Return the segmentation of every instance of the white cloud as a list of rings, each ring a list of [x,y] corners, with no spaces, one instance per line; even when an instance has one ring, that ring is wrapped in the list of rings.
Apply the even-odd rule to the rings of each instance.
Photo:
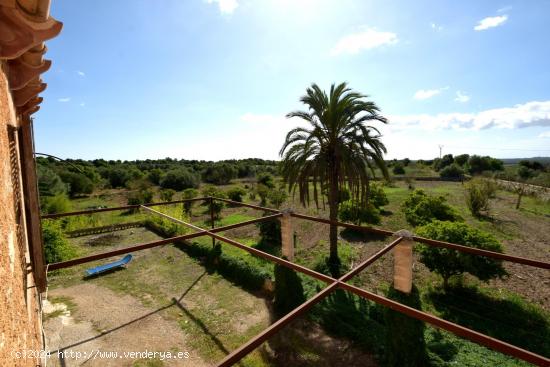
[[[512,8],[512,6],[505,6],[503,7],[498,9],[497,11],[498,13],[502,13],[510,11]]]
[[[440,25],[438,25],[432,22],[430,25],[433,30],[438,31],[440,31],[444,28]]]
[[[85,107],[85,102],[81,102],[79,105],[82,107]]]
[[[506,22],[508,18],[508,15],[503,15],[501,16],[487,17],[479,21],[478,25],[474,27],[474,30],[479,31],[499,26]]]
[[[59,98],[58,101],[61,102],[66,103],[64,102],[68,102],[72,99],[69,97],[65,97],[63,98]]]
[[[85,75],[85,73],[81,71],[76,71],[78,75],[84,77]]]
[[[376,48],[385,45],[391,45],[397,43],[398,39],[396,33],[379,31],[372,29],[366,29],[366,30],[344,36],[345,37],[340,38],[330,52],[332,56],[343,54],[356,54],[361,51]]]
[[[524,104],[518,104],[512,107],[500,108],[487,110],[476,113],[447,113],[435,115],[422,114],[420,115],[391,115],[387,116],[390,122],[390,126],[398,128],[413,127],[415,126],[427,130],[449,129],[470,130],[480,130],[492,128],[511,129],[535,126],[550,126],[550,100],[541,102],[537,101],[528,102]]]
[[[218,6],[221,13],[226,14],[232,14],[239,5],[237,0],[206,0],[208,4],[217,3],[218,3]]]
[[[448,86],[446,87],[437,89],[425,90],[422,89],[415,92],[413,98],[419,100],[425,100],[433,97],[439,94],[443,91],[449,88]]]
[[[455,101],[459,102],[464,103],[468,102],[470,100],[470,96],[467,95],[462,93],[461,91],[457,91]]]
[[[550,131],[545,131],[547,132],[544,132],[538,135],[539,138],[550,138]]]

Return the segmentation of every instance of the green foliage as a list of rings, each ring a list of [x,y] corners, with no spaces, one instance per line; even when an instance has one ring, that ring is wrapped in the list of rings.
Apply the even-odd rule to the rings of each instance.
[[[402,205],[407,221],[414,226],[424,225],[434,220],[449,221],[461,221],[462,219],[454,209],[446,203],[445,198],[441,196],[437,197],[427,195],[423,190],[417,189],[412,192]]]
[[[359,225],[363,223],[375,224],[379,224],[381,221],[380,211],[371,202],[367,203],[361,203],[354,200],[349,200],[339,204],[338,216],[340,220],[346,222],[350,222]]]
[[[499,171],[503,170],[503,161],[487,156],[483,156],[473,155],[470,156],[466,165],[470,174],[478,174],[484,171]]]
[[[260,250],[273,254],[280,252],[280,248],[282,243],[281,232],[281,224],[278,218],[274,218],[276,219],[259,222],[255,225],[259,228],[260,234],[260,240],[256,247]],[[264,217],[272,214],[267,212],[263,214]]]
[[[42,200],[43,204],[41,206],[41,211],[47,214],[53,214],[70,212],[72,209],[72,205],[69,199],[66,194],[58,194],[54,196],[47,197]]]
[[[537,173],[536,171],[532,169],[522,165],[523,166],[519,166],[516,172],[517,172],[517,176],[518,176],[520,180],[527,180],[537,175]]]
[[[206,200],[205,204],[208,208],[208,214],[213,212],[215,220],[219,219],[220,214],[225,205],[223,202],[215,200]],[[205,185],[201,190],[202,196],[206,197],[210,197],[225,198],[225,192],[224,192],[213,185]]]
[[[390,203],[389,202],[389,201],[383,187],[383,185],[376,183],[370,183],[369,188],[369,202],[373,204],[375,208],[379,209],[384,206]]]
[[[522,160],[519,162],[519,165],[536,171],[540,171],[544,170],[544,165],[538,161]]]
[[[408,367],[425,366],[428,360],[424,335],[425,326],[423,322],[400,313],[385,306],[384,311],[384,316],[386,327],[385,333],[386,337],[385,350],[385,366],[392,367]],[[420,294],[417,288],[413,285],[411,293],[407,294],[401,292],[390,287],[386,296],[388,298],[413,308],[421,310],[421,303]]]
[[[187,188],[189,189],[185,189],[182,193],[182,199],[192,199],[197,197],[198,195],[198,190],[197,190],[193,188]],[[184,202],[183,204],[184,210],[187,215],[191,215],[191,212],[194,202]]]
[[[464,172],[462,168],[456,163],[454,163],[448,166],[447,166],[441,170],[440,171],[440,176],[444,178],[460,178],[463,176]]]
[[[285,202],[288,197],[288,196],[287,192],[283,189],[273,189],[268,192],[268,198],[273,207],[279,209],[284,202]]]
[[[301,280],[294,270],[290,269],[285,266],[279,264],[275,264],[274,271],[275,284],[273,306],[275,317],[280,318],[290,312],[303,303],[306,299]]]
[[[401,175],[405,174],[405,170],[403,165],[400,163],[398,163],[394,165],[392,169],[393,174],[397,175]]]
[[[256,180],[257,178],[257,183],[260,184],[264,185],[268,188],[271,189],[275,187],[274,178],[271,174],[264,172],[257,174]]]
[[[245,189],[239,186],[235,186],[227,191],[227,197],[231,200],[239,202],[243,202],[243,197],[246,193]]]
[[[464,166],[468,161],[470,156],[468,155],[470,154],[462,154],[454,157],[454,162],[460,166]]]
[[[168,171],[162,178],[160,182],[160,186],[165,189],[172,189],[177,191],[181,191],[188,188],[198,188],[199,184],[199,178],[196,174],[185,168],[179,168],[172,170]]]
[[[42,232],[44,247],[44,251],[46,263],[52,263],[59,262],[75,258],[78,254],[77,250],[67,241],[60,227],[59,222],[48,220],[44,220],[42,223]]]
[[[62,194],[66,194],[68,191],[67,186],[55,172],[51,169],[43,165],[39,164],[37,167],[37,171],[38,187],[40,198],[42,199],[49,196],[54,196]]]
[[[132,192],[128,195],[128,205],[140,205],[150,203],[152,202],[154,194],[152,190],[150,189],[143,189],[145,190],[140,190]]]
[[[207,167],[202,173],[202,178],[204,182],[220,185],[228,184],[232,179],[237,177],[238,172],[234,165],[226,163],[215,163]]]
[[[176,191],[172,189],[164,189],[160,191],[160,197],[162,201],[167,202],[172,201],[173,199],[174,194],[175,196]]]
[[[448,281],[451,276],[459,275],[465,272],[469,273],[484,281],[506,275],[506,272],[502,266],[502,261],[482,256],[474,255],[450,249],[426,245],[418,245],[417,249],[420,256],[420,261],[425,264],[430,271],[434,271],[442,276],[444,280],[444,285],[448,287]],[[469,226],[463,223],[455,223],[449,222],[435,221],[431,223],[421,227],[416,230],[417,235],[437,240],[454,243],[470,247],[502,253],[503,249],[502,245],[491,235]]]
[[[496,189],[496,184],[488,179],[480,178],[474,178],[468,182],[465,186],[466,192],[466,203],[469,209],[473,216],[480,217],[482,211],[489,211],[489,198],[495,197]]]
[[[162,177],[163,172],[161,169],[157,168],[156,168],[154,169],[153,169],[148,173],[147,178],[151,183],[155,185],[159,185]]]
[[[267,202],[267,198],[269,194],[270,190],[269,187],[263,184],[258,184],[256,187],[256,192],[260,198],[260,204],[261,206],[265,206]]]
[[[68,184],[70,197],[73,197],[84,194],[91,194],[94,189],[94,184],[89,178],[82,174],[68,171],[65,171],[60,174],[61,179]]]
[[[448,166],[449,166],[454,163],[454,159],[452,154],[446,154],[448,155],[444,155],[441,159],[437,157],[434,161],[434,170],[439,171]]]
[[[109,183],[112,188],[116,188],[125,187],[126,183],[133,177],[130,173],[129,170],[121,167],[116,167],[107,171],[106,176]]]

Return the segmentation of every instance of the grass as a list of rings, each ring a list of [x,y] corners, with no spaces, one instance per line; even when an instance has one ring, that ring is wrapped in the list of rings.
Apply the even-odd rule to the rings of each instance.
[[[548,347],[550,314],[510,291],[479,286],[454,290],[448,294],[433,286],[434,278],[429,276],[414,280],[422,293],[422,308],[426,311],[495,337],[548,356]],[[441,195],[456,209],[469,225],[491,233],[505,243],[523,241],[526,234],[516,220],[542,222],[550,215],[550,205],[531,197],[524,197],[520,211],[514,209],[515,197],[514,193],[498,190],[497,199],[492,200],[489,215],[480,219],[472,216],[465,205],[463,185],[453,182],[431,182],[417,181],[410,184],[423,189],[430,195]],[[147,255],[147,261],[132,267],[132,272],[117,272],[98,279],[99,283],[122,294],[131,294],[146,304],[152,305],[164,303],[168,294],[190,283],[202,267],[196,260],[191,260],[192,266],[180,261],[181,251],[169,245],[175,253],[161,256]],[[216,274],[210,274],[207,282],[201,281],[201,286],[194,291],[215,297],[218,305],[204,304],[190,311],[192,315],[185,314],[178,322],[182,329],[194,336],[193,344],[207,360],[219,359],[223,354],[219,347],[219,342],[226,348],[233,349],[262,329],[261,325],[250,328],[249,332],[234,333],[225,329],[229,320],[227,312],[216,313],[217,307],[230,309],[235,302],[235,294],[226,290],[220,293],[216,290],[227,280]],[[312,310],[312,317],[336,335],[362,335],[363,346],[375,353],[382,353],[377,349],[382,341],[377,333],[383,333],[384,326],[379,317],[381,307],[368,303],[368,307],[356,300],[339,300],[330,298]],[[435,365],[486,366],[521,366],[526,364],[447,333],[426,327],[425,336],[430,354]],[[328,242],[326,237],[318,239],[322,225],[306,221],[296,221],[295,229],[300,232],[295,262],[312,268],[328,255]],[[406,221],[400,205],[410,193],[407,182],[395,182],[384,188],[390,203],[384,207],[381,228],[393,230],[405,229],[414,230]],[[365,257],[367,253],[388,242],[387,238],[368,239],[342,231],[340,235],[339,252],[343,263],[350,265]],[[273,274],[273,264],[232,246],[223,244],[222,249],[227,256],[241,259],[251,266]],[[228,225],[252,219],[261,213],[248,210],[236,211],[225,209],[217,226]],[[295,207],[297,211],[319,216],[327,216],[328,208],[319,210],[312,206],[304,208],[291,196],[283,207]],[[319,356],[305,344],[302,349],[299,337],[291,344],[299,349],[305,358],[315,364]],[[322,283],[300,274],[309,297],[323,287]],[[324,317],[329,318],[341,313],[348,316],[342,330],[331,328]],[[266,364],[259,353],[255,353],[242,362],[248,366],[260,366]],[[232,237],[248,246],[255,246],[258,240],[253,234]],[[366,278],[366,270],[363,279],[377,280],[375,288],[379,293],[390,284],[378,278]],[[212,246],[212,238],[200,237],[193,241],[202,246]],[[157,208],[174,216],[180,215],[168,207]],[[173,272],[172,267],[185,270],[182,274]],[[105,221],[119,220],[114,214]],[[205,332],[206,327],[218,341]],[[80,206],[92,203],[82,200]]]

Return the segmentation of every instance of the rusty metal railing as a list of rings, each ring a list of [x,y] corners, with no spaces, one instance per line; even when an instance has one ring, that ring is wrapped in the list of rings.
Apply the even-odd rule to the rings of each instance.
[[[308,268],[248,246],[219,234],[230,229],[274,219],[282,215],[282,212],[276,209],[263,207],[220,198],[207,197],[186,200],[119,207],[49,215],[42,216],[46,219],[52,219],[74,215],[82,215],[106,211],[142,208],[153,214],[158,215],[177,223],[193,228],[196,232],[85,257],[48,265],[50,270],[60,269],[100,259],[181,241],[201,236],[208,236],[241,249],[257,256],[310,276],[328,284],[324,289],[240,347],[225,357],[218,365],[225,367],[235,364],[285,326],[338,289],[342,289],[411,317],[415,318],[497,351],[539,366],[550,366],[550,359],[430,314],[413,308],[347,283],[347,282],[396,246],[403,238],[399,237],[341,277],[336,279]],[[172,217],[150,208],[152,206],[165,205],[200,200],[215,200],[273,213],[272,215],[226,226],[209,229],[205,229]],[[432,246],[443,247],[469,253],[550,270],[550,264],[542,261],[504,254],[421,237],[413,236],[414,241]],[[386,236],[395,236],[395,232],[369,227],[355,225],[296,213],[292,213],[292,217],[334,225]]]

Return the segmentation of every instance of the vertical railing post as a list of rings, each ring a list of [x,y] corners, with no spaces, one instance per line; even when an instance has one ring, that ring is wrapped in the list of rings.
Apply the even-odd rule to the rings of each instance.
[[[292,210],[284,210],[280,219],[281,227],[281,233],[282,255],[284,256],[290,261],[294,261],[294,246],[292,224],[291,218]]]
[[[214,222],[215,218],[214,211],[214,198],[212,197],[210,197],[210,208],[211,224],[211,228],[213,229],[215,228],[215,224]],[[216,238],[212,237],[212,245],[214,248],[215,244],[215,239]]]
[[[394,257],[394,268],[393,285],[395,289],[408,294],[412,291],[412,277],[413,255],[413,248],[414,242],[412,233],[406,230],[400,230],[394,235],[402,237],[404,238],[396,246],[393,251]]]

